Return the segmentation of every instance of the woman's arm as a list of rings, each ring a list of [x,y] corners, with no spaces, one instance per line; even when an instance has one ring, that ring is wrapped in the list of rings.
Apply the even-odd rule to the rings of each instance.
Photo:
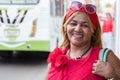
[[[120,59],[111,51],[110,51],[107,58],[107,61],[111,64],[115,71],[115,75],[113,76],[114,80],[120,80]]]
[[[104,61],[97,60],[96,63],[93,64],[93,69],[92,73],[94,74],[98,74],[97,75],[105,77],[107,79],[114,78],[114,80],[120,80],[120,61],[118,57],[111,51],[108,53],[107,60],[107,62],[102,62]]]

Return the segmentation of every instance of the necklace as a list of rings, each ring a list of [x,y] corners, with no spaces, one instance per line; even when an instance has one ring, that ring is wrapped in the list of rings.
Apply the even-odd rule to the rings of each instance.
[[[90,50],[91,46],[90,46],[84,53],[79,56],[74,58],[76,60],[81,58]],[[68,51],[68,55],[71,59],[70,55],[70,51]]]

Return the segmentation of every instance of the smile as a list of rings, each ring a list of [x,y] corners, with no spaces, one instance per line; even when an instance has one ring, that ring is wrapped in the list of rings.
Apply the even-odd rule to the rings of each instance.
[[[75,33],[72,35],[76,38],[83,38],[83,34],[79,33]]]

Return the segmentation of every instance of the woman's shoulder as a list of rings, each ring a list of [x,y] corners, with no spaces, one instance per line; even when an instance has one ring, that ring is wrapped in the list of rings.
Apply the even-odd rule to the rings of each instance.
[[[107,61],[114,64],[115,63],[119,64],[120,67],[120,58],[111,50],[110,49],[107,55]]]
[[[93,46],[93,52],[98,52],[103,48],[101,48],[97,46]]]
[[[100,50],[103,49],[97,46],[93,46],[91,53],[92,57],[94,56],[94,58],[97,58],[97,60],[100,52]]]

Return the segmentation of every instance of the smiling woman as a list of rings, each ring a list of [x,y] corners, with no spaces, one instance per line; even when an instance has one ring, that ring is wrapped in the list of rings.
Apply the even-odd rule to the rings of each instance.
[[[89,24],[90,22],[89,23],[90,19],[89,21],[88,17],[85,17],[87,16],[83,13],[78,12],[78,14],[70,21],[66,27],[68,36],[68,38],[72,44],[80,46],[87,45],[91,46],[90,45],[91,39],[91,35],[93,34],[90,27],[93,27],[88,25],[91,25]]]
[[[65,15],[63,19],[62,28],[63,41],[61,43],[58,48],[56,48],[52,51],[47,60],[49,64],[48,68],[49,68],[47,76],[47,80],[106,80],[112,78],[116,79],[114,80],[119,80],[120,78],[120,73],[119,75],[120,69],[120,61],[111,50],[107,56],[107,62],[100,61],[99,58],[99,53],[102,48],[101,33],[101,31],[99,21],[96,12],[96,8],[94,5],[90,4],[82,4],[82,3],[77,1],[73,1],[69,9]],[[112,61],[111,59],[112,57]]]

